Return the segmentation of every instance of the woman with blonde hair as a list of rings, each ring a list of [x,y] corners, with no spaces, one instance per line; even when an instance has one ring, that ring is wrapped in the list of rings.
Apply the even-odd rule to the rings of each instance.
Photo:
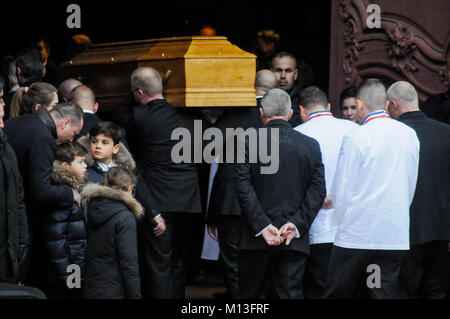
[[[58,103],[58,99],[57,90],[54,86],[48,83],[44,82],[37,82],[30,85],[30,87],[22,87],[17,90],[13,96],[11,104],[10,118],[19,116],[23,114],[32,113],[36,112],[41,106],[49,110]]]

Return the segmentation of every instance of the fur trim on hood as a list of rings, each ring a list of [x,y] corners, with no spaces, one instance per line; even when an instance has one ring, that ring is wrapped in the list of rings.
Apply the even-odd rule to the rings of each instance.
[[[84,180],[79,178],[77,175],[68,168],[64,167],[60,161],[55,160],[53,164],[52,180],[57,183],[60,184],[65,184],[76,190],[78,190],[78,189],[80,185]]]
[[[122,142],[119,142],[120,148],[117,154],[113,154],[112,160],[116,166],[125,167],[133,171],[136,167],[136,164],[131,154]],[[90,151],[90,146],[89,133],[76,141],[85,147],[88,152],[85,157],[85,162],[88,167],[90,167],[96,162],[92,155]]]
[[[83,187],[81,193],[81,197],[88,202],[92,199],[96,197],[103,197],[124,202],[124,203],[134,214],[138,220],[144,216],[144,209],[140,203],[129,193],[119,190],[114,189],[110,187],[105,186],[96,184],[88,184]]]

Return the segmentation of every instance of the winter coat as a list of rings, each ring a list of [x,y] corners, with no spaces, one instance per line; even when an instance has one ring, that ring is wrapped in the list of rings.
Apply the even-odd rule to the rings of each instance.
[[[57,146],[56,142],[57,134],[56,127],[52,118],[48,111],[44,108],[40,108],[36,113],[28,114],[11,119],[6,122],[4,131],[17,156],[19,167],[23,180],[24,191],[29,223],[39,228],[45,207],[55,204],[72,204],[73,200],[73,193],[71,188],[65,185],[58,185],[52,184],[51,179],[53,167],[54,156]],[[34,227],[29,231],[34,232]]]
[[[137,236],[136,232],[137,222],[144,214],[142,206],[128,193],[97,184],[88,184],[83,189],[81,193],[82,198],[87,202],[88,238],[85,284],[83,291],[83,297],[89,299],[130,299],[141,298],[138,258]]]
[[[19,267],[24,259],[28,250],[29,240],[27,217],[24,201],[24,194],[21,176],[19,172],[16,155],[12,147],[8,144],[6,136],[0,128],[0,282],[16,282],[20,281],[19,275],[20,271]]]
[[[81,273],[83,276],[86,251],[87,229],[84,215],[82,210],[74,201],[72,204],[60,206],[49,211],[46,215],[44,221],[44,237],[47,256],[49,281],[64,285],[65,287],[67,278],[72,272],[67,273],[67,267],[72,264],[76,264],[80,267]],[[55,161],[52,177],[52,181],[56,184],[64,184],[69,186],[74,189],[78,190],[81,180],[72,172],[68,169],[62,166],[59,161]]]

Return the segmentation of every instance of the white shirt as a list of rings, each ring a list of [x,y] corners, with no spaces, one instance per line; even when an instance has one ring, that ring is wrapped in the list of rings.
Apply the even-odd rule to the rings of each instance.
[[[106,164],[102,162],[98,161],[96,161],[96,162],[102,171],[106,173],[107,171],[108,173],[109,169],[115,166],[116,166],[112,160],[111,160],[109,165]]]
[[[318,141],[322,155],[322,161],[324,165],[326,188],[328,195],[334,178],[338,157],[343,137],[351,130],[360,126],[348,120],[344,120],[333,117],[331,111],[318,111],[310,114],[307,121],[294,129],[299,132],[315,139]],[[331,229],[331,219],[334,209],[320,209],[309,230],[310,244],[331,243],[334,241],[336,229]]]
[[[386,112],[379,111],[371,114],[366,118],[363,125],[357,128],[344,137],[331,191],[334,208],[332,227],[337,229],[334,245],[345,248],[362,249],[397,250],[409,250],[409,208],[413,198],[417,179],[420,144],[414,130],[403,124],[390,118]]]

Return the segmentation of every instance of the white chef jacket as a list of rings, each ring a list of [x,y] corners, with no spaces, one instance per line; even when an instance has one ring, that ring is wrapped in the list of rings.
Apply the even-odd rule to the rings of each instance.
[[[294,129],[299,132],[315,139],[318,141],[322,155],[322,161],[324,165],[326,188],[328,194],[329,194],[334,177],[340,149],[343,137],[351,130],[360,126],[348,120],[344,120],[335,118],[330,111],[318,111],[310,114],[307,121]],[[320,209],[309,230],[310,244],[333,243],[336,229],[331,229],[331,219],[334,209]]]
[[[413,198],[417,179],[420,144],[414,130],[404,124],[390,118],[386,112],[379,111],[371,114],[366,118],[363,125],[357,128],[344,137],[333,183],[331,193],[335,210],[332,219],[332,228],[337,228],[334,245],[345,248],[391,250],[409,250],[409,208]]]

